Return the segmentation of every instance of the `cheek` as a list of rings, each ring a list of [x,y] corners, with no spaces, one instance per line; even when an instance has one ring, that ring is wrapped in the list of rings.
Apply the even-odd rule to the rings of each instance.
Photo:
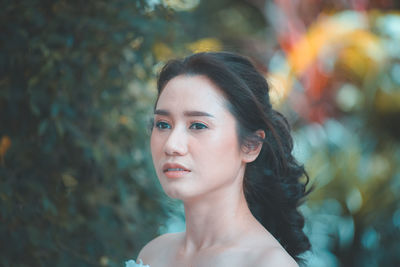
[[[238,143],[236,134],[233,130],[231,131],[222,131],[215,135],[206,142],[202,142],[198,144],[202,151],[202,155],[205,160],[210,166],[214,166],[217,170],[221,167],[226,167],[235,164],[240,161],[240,155],[238,147]]]
[[[158,135],[160,134],[156,133],[153,131],[151,135],[150,143],[150,147],[153,160],[154,163],[157,163],[155,162],[160,156],[160,154],[162,150],[162,138]]]

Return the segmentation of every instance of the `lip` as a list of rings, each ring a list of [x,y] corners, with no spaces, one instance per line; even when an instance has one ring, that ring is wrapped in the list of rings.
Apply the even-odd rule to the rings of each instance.
[[[191,172],[189,169],[182,165],[177,163],[167,163],[163,165],[162,170],[166,177],[169,178],[173,179],[174,178],[178,178],[182,177]],[[183,169],[181,170],[174,170],[172,171],[167,169]]]

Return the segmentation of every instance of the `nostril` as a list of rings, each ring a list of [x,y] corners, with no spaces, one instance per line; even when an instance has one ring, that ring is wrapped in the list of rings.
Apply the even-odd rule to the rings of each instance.
[[[180,154],[184,154],[186,151],[186,146],[182,141],[171,142],[167,142],[167,143],[165,147],[165,151],[166,153],[171,155]]]

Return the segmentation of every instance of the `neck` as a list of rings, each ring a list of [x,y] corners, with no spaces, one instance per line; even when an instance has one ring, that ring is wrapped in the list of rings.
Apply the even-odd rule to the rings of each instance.
[[[202,196],[192,200],[184,202],[186,221],[186,232],[183,247],[186,252],[195,252],[205,248],[231,245],[234,240],[237,240],[247,231],[253,228],[255,224],[259,224],[251,213],[246,202],[242,187],[241,185],[220,189],[224,192],[218,191],[207,194],[207,196]]]

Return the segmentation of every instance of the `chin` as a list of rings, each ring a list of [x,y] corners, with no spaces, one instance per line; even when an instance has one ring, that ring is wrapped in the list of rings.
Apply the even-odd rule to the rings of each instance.
[[[196,190],[191,190],[188,188],[181,188],[178,186],[174,186],[168,185],[164,187],[163,187],[165,194],[169,197],[173,199],[178,199],[183,201],[187,200],[192,199],[199,195],[199,192]]]
[[[181,189],[183,188],[178,188],[180,187],[176,184],[175,184],[165,183],[167,184],[162,184],[162,187],[164,191],[167,196],[173,199],[181,199],[182,195],[184,194],[184,190]]]
[[[169,198],[175,199],[184,200],[189,197],[188,193],[184,191],[174,188],[167,188],[169,189],[164,189],[164,191]]]

